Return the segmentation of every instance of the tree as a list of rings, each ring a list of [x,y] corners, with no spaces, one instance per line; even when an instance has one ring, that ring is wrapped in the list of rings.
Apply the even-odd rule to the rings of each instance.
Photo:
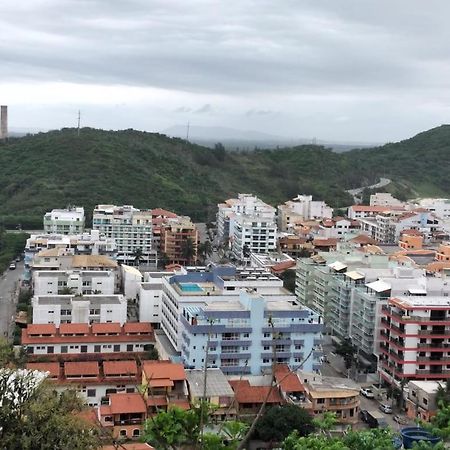
[[[335,438],[323,435],[311,435],[304,437],[300,436],[297,432],[290,434],[284,441],[282,446],[283,450],[394,450],[395,446],[393,442],[393,435],[391,431],[387,429],[371,429],[373,430],[354,431],[350,431],[341,437]]]
[[[136,248],[133,253],[134,263],[137,266],[139,266],[141,261],[143,257],[143,252],[141,248]]]
[[[97,449],[100,445],[98,428],[82,419],[79,415],[85,407],[76,392],[70,390],[59,393],[55,392],[44,380],[46,375],[41,372],[17,369],[1,369],[0,374],[0,441],[3,448],[13,450],[55,449],[92,450]]]
[[[256,426],[256,433],[259,438],[264,441],[279,442],[283,441],[292,431],[297,431],[301,437],[307,435],[314,431],[314,426],[312,417],[305,409],[296,405],[288,404],[287,405],[275,406],[268,409],[258,422]]]
[[[187,239],[183,241],[181,250],[182,256],[186,261],[187,264],[189,264],[194,260],[196,259],[197,250],[196,246],[191,238],[187,238]]]
[[[0,367],[8,367],[12,368],[21,367],[25,365],[26,359],[26,354],[22,347],[17,351],[15,351],[13,346],[4,338],[0,338]]]
[[[200,256],[203,261],[205,261],[207,257],[211,255],[212,251],[212,248],[211,243],[208,239],[207,241],[198,244],[197,248],[197,252],[198,256]]]
[[[345,366],[348,371],[352,367],[356,360],[357,348],[352,342],[350,338],[345,338],[340,342],[334,344],[336,354],[341,355],[344,360]]]

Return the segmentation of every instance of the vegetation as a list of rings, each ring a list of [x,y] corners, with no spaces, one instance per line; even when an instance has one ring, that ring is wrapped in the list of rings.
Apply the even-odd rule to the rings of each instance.
[[[295,431],[301,436],[307,435],[314,431],[313,418],[305,409],[295,405],[286,404],[288,405],[276,406],[268,409],[258,422],[256,426],[256,437],[267,442],[281,442],[289,435]]]
[[[391,188],[404,196],[427,195],[450,195],[450,157],[450,126],[446,125],[420,134],[409,140],[372,149],[356,150],[339,154],[319,146],[308,145],[276,150],[256,150],[252,152],[226,152],[220,144],[211,149],[157,134],[127,130],[115,132],[83,128],[79,137],[74,129],[67,129],[12,139],[0,145],[0,218],[6,228],[16,228],[20,222],[23,229],[41,228],[43,213],[52,208],[76,204],[83,205],[89,214],[97,203],[130,203],[142,208],[159,206],[190,215],[194,220],[213,221],[216,203],[239,192],[252,192],[269,203],[276,204],[300,193],[311,194],[326,201],[334,207],[343,207],[352,203],[352,199],[345,189],[371,184],[382,175],[395,180]]]
[[[349,370],[356,362],[357,349],[355,345],[353,345],[350,338],[346,338],[340,342],[334,344],[335,352],[338,355],[342,356],[345,364],[346,369]]]
[[[29,236],[28,234],[24,233],[7,233],[0,225],[0,274],[6,270],[11,262],[18,256],[22,253],[25,246],[26,240]]]

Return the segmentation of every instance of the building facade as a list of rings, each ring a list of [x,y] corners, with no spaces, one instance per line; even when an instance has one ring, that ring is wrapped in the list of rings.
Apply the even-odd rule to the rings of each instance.
[[[52,211],[45,214],[43,220],[44,232],[48,234],[61,234],[65,235],[72,234],[80,234],[84,232],[85,221],[84,208],[80,207],[71,207],[66,209],[53,209]]]
[[[98,231],[107,237],[114,239],[116,243],[118,252],[117,257],[117,261],[127,264],[134,264],[139,263],[152,266],[156,266],[157,262],[157,252],[153,247],[152,224],[152,211],[142,211],[129,205],[120,206],[110,205],[97,205],[94,210],[93,215],[93,229]],[[141,254],[137,261],[137,253]]]

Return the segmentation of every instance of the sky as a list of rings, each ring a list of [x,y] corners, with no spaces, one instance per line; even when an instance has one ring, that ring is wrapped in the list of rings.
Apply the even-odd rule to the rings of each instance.
[[[383,142],[399,140],[450,121],[450,2],[445,0],[83,0],[1,0],[0,5],[0,103],[9,105],[9,125],[11,129],[52,129],[76,125],[80,109],[82,125],[108,129],[132,128],[158,132],[174,125],[189,123],[193,126],[218,126],[257,131],[290,138],[312,138],[348,142]]]

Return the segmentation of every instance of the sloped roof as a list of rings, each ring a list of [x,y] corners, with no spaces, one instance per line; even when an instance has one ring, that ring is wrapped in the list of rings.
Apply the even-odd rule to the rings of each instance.
[[[282,399],[276,387],[271,389],[270,386],[251,386],[248,380],[231,380],[229,382],[232,387],[234,391],[236,402],[243,404],[250,403],[252,404],[263,403],[268,395],[267,403],[270,404],[282,403]]]
[[[104,376],[110,376],[124,374],[137,375],[137,365],[135,360],[131,360],[125,361],[120,360],[118,361],[104,361],[103,366]]]
[[[151,361],[143,363],[143,370],[148,380],[167,379],[174,381],[179,381],[187,379],[183,365],[179,363],[175,363],[167,361]]]
[[[145,402],[140,393],[119,393],[115,394],[109,394],[110,406],[111,414],[144,413],[148,410]]]
[[[50,377],[59,377],[60,373],[60,366],[58,362],[31,362],[26,364],[26,368],[30,370],[37,370],[43,372],[48,372],[50,373]]]
[[[64,362],[64,371],[66,376],[81,375],[99,376],[99,365],[97,361],[83,361],[81,362]]]
[[[306,391],[298,376],[296,373],[292,372],[286,364],[277,364],[275,368],[275,378],[277,382],[282,390],[287,393],[294,392],[301,392]]]

